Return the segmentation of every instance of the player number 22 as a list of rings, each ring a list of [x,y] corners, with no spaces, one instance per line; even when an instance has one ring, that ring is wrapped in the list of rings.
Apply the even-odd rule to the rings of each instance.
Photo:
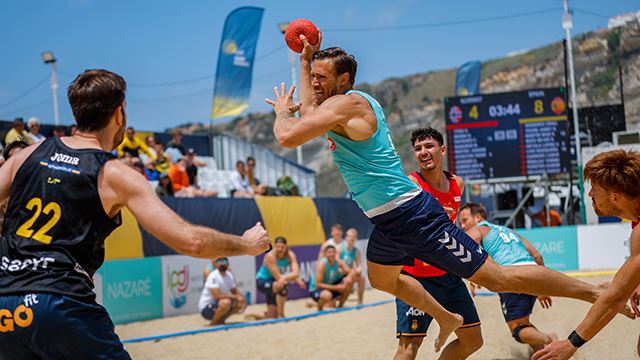
[[[58,223],[61,217],[61,208],[59,204],[55,202],[48,203],[43,208],[43,201],[38,197],[30,199],[25,208],[30,211],[35,210],[31,218],[21,225],[16,234],[22,237],[28,238],[32,238],[37,241],[41,242],[45,244],[50,244],[52,240],[51,236],[46,234],[50,229]],[[32,228],[37,219],[38,219],[43,212],[46,215],[52,214],[50,218],[41,228],[36,231]]]

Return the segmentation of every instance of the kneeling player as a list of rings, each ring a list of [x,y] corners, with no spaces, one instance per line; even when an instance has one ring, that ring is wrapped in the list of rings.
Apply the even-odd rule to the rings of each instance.
[[[337,307],[342,307],[351,292],[354,283],[352,272],[341,260],[336,258],[336,248],[332,245],[327,245],[324,250],[324,257],[319,260],[316,266],[316,273],[312,277],[309,286],[309,293],[311,298],[317,303],[317,307],[320,312],[326,304],[333,305],[336,299],[338,302]]]

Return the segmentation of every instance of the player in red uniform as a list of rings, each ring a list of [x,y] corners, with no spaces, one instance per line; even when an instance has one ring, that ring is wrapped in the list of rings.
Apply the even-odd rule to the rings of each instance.
[[[472,300],[464,283],[461,278],[416,259],[413,266],[404,266],[402,271],[418,280],[429,293],[448,310],[463,316],[465,322],[456,332],[457,338],[444,348],[440,359],[465,359],[483,345],[479,318]],[[431,127],[415,130],[411,136],[411,141],[420,170],[411,174],[409,178],[423,189],[433,195],[443,207],[452,221],[456,219],[461,202],[461,197],[464,184],[461,178],[443,170],[443,158],[446,152],[442,134]],[[432,319],[429,315],[396,298],[397,316],[397,336],[400,342],[394,359],[415,359]]]

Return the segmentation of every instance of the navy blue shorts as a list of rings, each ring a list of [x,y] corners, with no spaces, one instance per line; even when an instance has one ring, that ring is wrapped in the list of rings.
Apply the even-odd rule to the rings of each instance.
[[[424,191],[417,196],[393,210],[371,218],[374,228],[367,247],[367,260],[382,265],[413,265],[416,258],[446,271],[464,278],[470,278],[485,261],[488,255],[484,249],[451,222],[439,202],[431,195]]]
[[[312,291],[309,291],[309,295],[314,301],[318,302],[320,295],[325,289],[322,289],[318,288]],[[332,300],[338,298],[342,295],[342,293],[337,291],[330,291],[332,295]],[[331,285],[336,285],[340,283],[341,283],[345,276],[344,276],[332,283]]]
[[[0,296],[0,359],[131,359],[114,330],[114,325],[104,308],[96,303],[76,299],[61,295],[36,293],[30,294]]]
[[[201,311],[201,316],[207,320],[212,320],[215,312],[217,310],[218,306],[218,300],[214,299],[211,303],[207,304]],[[230,312],[237,305],[237,301],[236,299],[232,299],[232,303],[230,308]]]
[[[501,305],[504,317],[507,322],[525,317],[531,314],[537,298],[538,297],[526,294],[506,293],[499,293]]]
[[[258,278],[256,281],[257,289],[265,295],[267,305],[276,305],[276,295],[273,291],[273,282],[276,280],[267,280]],[[284,284],[286,285],[276,294],[281,295],[286,297],[288,293],[288,284]]]
[[[446,274],[441,276],[424,278],[414,277],[444,308],[451,312],[459,314],[465,319],[461,328],[468,328],[480,325],[480,321],[473,301],[464,283],[460,277],[452,274]],[[409,305],[396,297],[397,324],[396,337],[405,336],[418,337],[422,337],[426,336],[427,330],[433,318],[424,312]],[[412,275],[403,272],[403,274],[410,276]]]

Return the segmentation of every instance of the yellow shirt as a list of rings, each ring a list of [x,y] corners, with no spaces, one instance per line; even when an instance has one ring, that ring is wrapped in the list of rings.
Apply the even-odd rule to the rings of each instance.
[[[117,148],[118,153],[118,157],[123,157],[124,149],[127,148],[132,150],[136,150],[138,149],[148,155],[150,158],[155,159],[156,157],[154,153],[150,151],[147,145],[141,140],[134,136],[133,140],[129,139],[125,134],[123,141]]]
[[[5,137],[5,146],[8,145],[13,142],[18,141],[22,141],[28,144],[31,144],[32,142],[27,132],[23,130],[20,134],[15,128],[11,128],[7,133]]]

